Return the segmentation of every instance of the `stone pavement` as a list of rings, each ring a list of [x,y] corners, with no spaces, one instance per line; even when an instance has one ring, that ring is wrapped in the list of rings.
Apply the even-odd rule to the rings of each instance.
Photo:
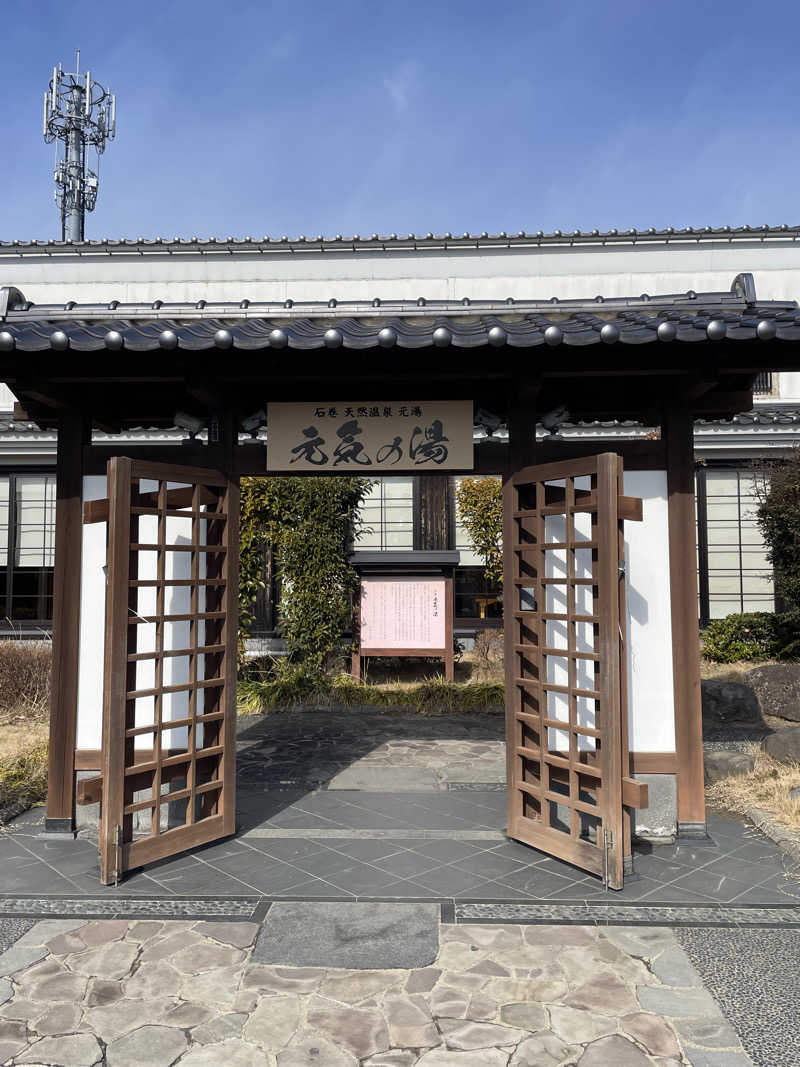
[[[442,925],[438,951],[428,965],[402,970],[266,965],[252,961],[257,923],[51,920],[37,923],[0,957],[0,1063],[69,1067],[170,1067],[413,1067],[647,1067],[692,1064],[696,1067],[744,1067],[752,1063],[669,929],[644,927],[600,929],[580,926]]]

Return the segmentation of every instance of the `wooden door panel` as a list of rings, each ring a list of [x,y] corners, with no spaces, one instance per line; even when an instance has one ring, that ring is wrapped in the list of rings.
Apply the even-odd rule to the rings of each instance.
[[[504,490],[504,559],[508,789],[508,835],[598,875],[612,888],[622,888],[624,857],[630,853],[630,824],[623,814],[622,780],[628,766],[622,669],[624,604],[623,555],[620,509],[636,518],[636,503],[622,497],[622,461],[613,453],[527,468],[507,480]]]
[[[238,485],[220,472],[119,458],[108,461],[108,504],[95,517],[108,517],[108,534],[103,729],[103,783],[100,835],[101,879],[105,885],[118,880],[122,872],[219,838],[235,831],[235,737],[238,594]]]

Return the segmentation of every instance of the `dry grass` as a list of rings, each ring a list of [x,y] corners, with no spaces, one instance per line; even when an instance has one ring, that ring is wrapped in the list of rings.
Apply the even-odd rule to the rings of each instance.
[[[743,683],[745,674],[751,670],[777,663],[777,660],[740,661],[732,663],[716,663],[701,658],[701,679],[723,682]]]
[[[754,744],[752,750],[756,757],[755,771],[747,774],[729,776],[706,788],[706,797],[712,805],[745,815],[750,808],[760,808],[770,812],[777,820],[793,829],[800,830],[800,799],[789,798],[789,790],[800,785],[800,764],[787,764],[776,761]]]
[[[27,802],[36,803],[45,800],[47,790],[48,746],[45,741],[33,745],[29,745],[14,756],[0,760],[0,810],[18,802]]]
[[[50,641],[32,641],[0,640],[0,716],[21,716],[42,721],[46,719],[49,709],[52,649]]]

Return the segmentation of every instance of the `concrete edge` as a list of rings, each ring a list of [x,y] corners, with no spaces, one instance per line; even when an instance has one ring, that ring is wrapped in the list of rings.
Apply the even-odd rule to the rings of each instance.
[[[800,863],[800,831],[796,831],[776,819],[770,812],[759,808],[753,807],[746,810],[747,818],[760,830],[774,842],[782,850]]]

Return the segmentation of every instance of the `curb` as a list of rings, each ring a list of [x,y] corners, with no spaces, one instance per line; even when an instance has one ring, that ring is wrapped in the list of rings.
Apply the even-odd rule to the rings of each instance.
[[[800,863],[800,832],[794,830],[779,821],[769,812],[759,808],[754,807],[746,810],[746,816],[760,830],[774,842],[781,850]]]

